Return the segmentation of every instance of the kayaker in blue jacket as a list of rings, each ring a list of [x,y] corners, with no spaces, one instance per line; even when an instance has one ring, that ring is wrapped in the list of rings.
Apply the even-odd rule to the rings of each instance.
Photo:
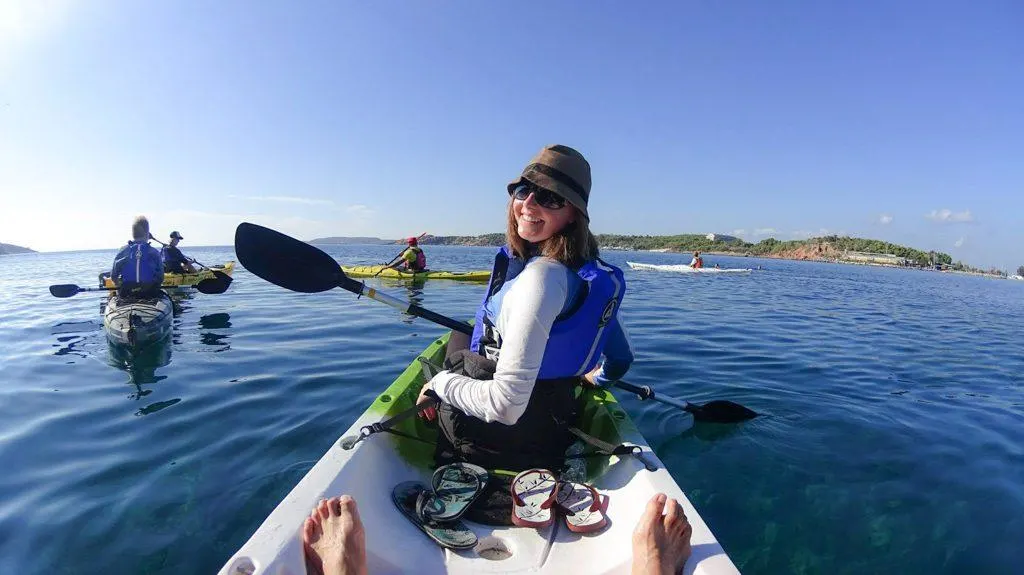
[[[180,241],[184,239],[178,231],[173,231],[170,235],[170,242],[162,248],[161,253],[165,272],[172,273],[195,273],[195,269],[191,262],[181,251],[177,246]]]
[[[449,342],[447,368],[423,386],[418,402],[425,402],[431,389],[442,401],[438,409],[423,412],[428,420],[438,416],[441,433],[437,460],[464,460],[490,468],[517,469],[560,466],[572,438],[567,428],[577,425],[578,409],[573,387],[582,379],[597,385],[622,377],[633,361],[633,353],[618,311],[626,288],[621,270],[600,260],[597,243],[589,228],[588,203],[591,185],[590,165],[577,150],[559,145],[543,148],[508,187],[507,244],[497,255],[486,295],[480,307],[472,339],[453,333]]]
[[[132,225],[132,240],[118,252],[113,263],[110,276],[112,280],[118,287],[118,294],[122,296],[139,297],[153,297],[158,294],[164,275],[162,259],[159,251],[149,245],[149,221],[143,216],[137,216]]]

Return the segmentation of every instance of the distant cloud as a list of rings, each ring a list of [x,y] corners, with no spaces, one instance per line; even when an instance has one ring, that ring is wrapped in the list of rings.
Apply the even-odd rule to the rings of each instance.
[[[954,243],[954,247],[958,248],[962,247],[966,239],[962,236]]]
[[[361,217],[367,217],[372,215],[376,212],[368,206],[361,204],[354,204],[354,205],[345,206],[344,210],[348,213],[354,216]]]
[[[732,231],[732,235],[737,236],[742,236],[746,234],[746,230],[744,229],[736,229]]]
[[[884,213],[879,215],[876,222],[882,225],[887,225],[893,222],[893,216]]]
[[[961,212],[954,212],[948,209],[943,209],[939,210],[933,210],[925,215],[925,218],[929,219],[938,223],[963,223],[975,221],[973,216],[969,210],[965,210]]]
[[[777,229],[768,227],[766,228],[755,228],[753,232],[753,236],[768,236],[777,233]]]
[[[309,198],[288,196],[251,196],[229,195],[230,198],[241,199],[253,201],[260,201],[309,205],[320,205],[329,206],[334,205],[334,201],[313,198]]]

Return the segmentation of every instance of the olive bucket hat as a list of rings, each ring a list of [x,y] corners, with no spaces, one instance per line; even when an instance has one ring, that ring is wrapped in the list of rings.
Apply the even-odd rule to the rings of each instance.
[[[591,167],[582,154],[575,149],[562,145],[550,145],[545,147],[535,155],[519,177],[508,184],[508,193],[512,194],[515,188],[526,181],[556,194],[560,196],[579,210],[589,222],[587,206],[591,189]]]

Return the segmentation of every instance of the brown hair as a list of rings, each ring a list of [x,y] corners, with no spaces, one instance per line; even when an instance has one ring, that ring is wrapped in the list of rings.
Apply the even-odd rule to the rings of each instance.
[[[557,261],[574,270],[579,268],[588,261],[596,260],[599,256],[599,250],[597,240],[590,231],[587,220],[573,205],[567,203],[566,208],[576,210],[577,216],[574,222],[568,224],[551,237],[538,244],[532,244],[518,235],[518,227],[513,210],[513,200],[509,202],[506,235],[506,241],[514,256],[525,259],[537,255],[548,257]]]

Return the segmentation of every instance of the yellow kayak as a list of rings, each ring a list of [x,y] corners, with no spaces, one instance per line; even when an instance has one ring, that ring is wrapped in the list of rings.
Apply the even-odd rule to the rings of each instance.
[[[161,287],[188,287],[193,286],[205,279],[209,279],[215,277],[210,269],[221,272],[231,276],[235,263],[236,262],[230,261],[222,265],[215,265],[208,269],[199,269],[197,272],[184,274],[180,273],[166,273]],[[100,277],[102,282],[100,287],[107,288],[114,288],[115,286],[111,280],[108,273],[103,273]]]
[[[490,276],[490,272],[486,270],[481,270],[465,272],[456,272],[433,270],[413,273],[385,267],[381,265],[373,266],[342,266],[343,273],[354,278],[365,278],[378,277],[394,279],[407,279],[417,281],[429,279],[441,279],[457,281],[479,282],[483,283],[487,282]]]

